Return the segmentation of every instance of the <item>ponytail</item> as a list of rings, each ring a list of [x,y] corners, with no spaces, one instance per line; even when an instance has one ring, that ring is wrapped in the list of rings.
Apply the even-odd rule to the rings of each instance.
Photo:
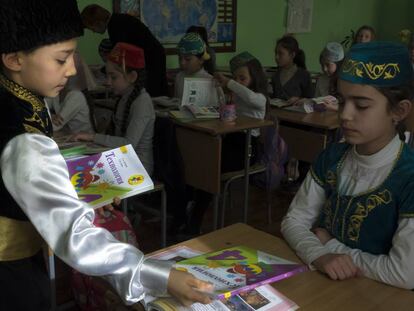
[[[293,60],[294,62],[297,66],[306,70],[307,69],[306,65],[305,54],[303,50],[302,49],[298,49],[298,53],[297,51],[296,55]]]

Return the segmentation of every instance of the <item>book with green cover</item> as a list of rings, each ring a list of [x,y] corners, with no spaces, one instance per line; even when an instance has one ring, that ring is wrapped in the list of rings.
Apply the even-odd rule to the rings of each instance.
[[[245,246],[237,246],[210,253],[179,261],[176,265],[177,269],[190,272],[198,278],[213,283],[215,288],[214,296],[219,299],[226,298],[268,283],[275,282],[294,275],[308,270],[305,265],[295,263],[266,253],[259,250],[252,249]]]

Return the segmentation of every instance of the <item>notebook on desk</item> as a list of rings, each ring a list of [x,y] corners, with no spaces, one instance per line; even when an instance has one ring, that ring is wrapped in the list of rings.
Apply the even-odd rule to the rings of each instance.
[[[211,78],[184,78],[183,95],[181,101],[181,106],[189,105],[204,106],[218,106],[218,101],[217,92],[214,80]]]

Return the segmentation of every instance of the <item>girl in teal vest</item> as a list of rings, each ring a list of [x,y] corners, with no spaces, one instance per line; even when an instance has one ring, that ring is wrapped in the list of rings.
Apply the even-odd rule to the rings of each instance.
[[[330,145],[319,155],[294,199],[282,223],[282,232],[287,241],[303,260],[334,280],[341,280],[358,276],[363,276],[398,287],[410,289],[414,288],[414,175],[414,154],[402,140],[404,131],[403,122],[411,110],[412,91],[410,85],[412,74],[412,69],[407,48],[398,44],[382,42],[371,42],[352,46],[339,72],[338,93],[340,97],[339,110],[339,117],[346,143]]]

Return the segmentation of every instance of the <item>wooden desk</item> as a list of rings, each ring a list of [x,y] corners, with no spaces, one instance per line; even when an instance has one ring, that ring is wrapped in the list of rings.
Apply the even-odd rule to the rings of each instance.
[[[280,125],[280,136],[284,139],[288,146],[290,156],[299,160],[307,162],[313,162],[321,151],[326,148],[327,144],[334,141],[339,124],[338,116],[336,112],[322,112],[304,113],[291,111],[278,108],[272,106],[272,113],[278,118]]]
[[[183,159],[186,183],[191,186],[205,191],[214,194],[214,221],[213,228],[217,229],[218,211],[218,199],[221,188],[221,157],[222,135],[230,133],[246,131],[245,168],[244,215],[244,222],[247,218],[248,200],[249,170],[251,151],[250,141],[252,129],[270,126],[274,123],[268,120],[262,120],[244,116],[239,116],[234,123],[229,123],[223,122],[217,119],[209,120],[186,122],[175,121],[178,126],[176,132],[178,145]]]
[[[414,292],[393,287],[364,278],[358,278],[341,281],[334,281],[316,271],[308,271],[273,284],[276,289],[299,305],[300,310],[331,311],[353,311],[362,310],[367,311],[412,310],[414,303]],[[236,224],[225,228],[179,244],[184,245],[205,252],[209,252],[236,245],[244,245],[264,251],[289,260],[300,262],[298,258],[283,240],[243,224]]]

